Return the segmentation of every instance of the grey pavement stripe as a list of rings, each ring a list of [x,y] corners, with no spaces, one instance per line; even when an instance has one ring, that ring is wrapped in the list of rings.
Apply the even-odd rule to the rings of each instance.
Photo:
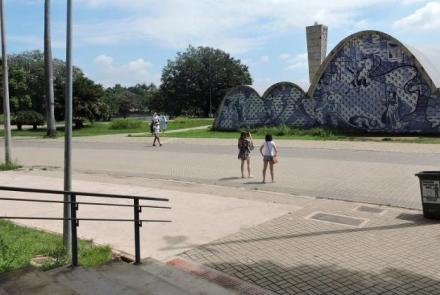
[[[311,219],[319,221],[338,224],[356,227],[361,227],[365,225],[369,220],[368,219],[358,218],[347,216],[334,214],[319,212],[315,212],[305,218],[307,219]]]

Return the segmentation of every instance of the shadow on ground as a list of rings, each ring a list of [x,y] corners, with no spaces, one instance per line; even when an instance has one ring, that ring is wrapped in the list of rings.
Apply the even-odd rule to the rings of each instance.
[[[407,221],[408,220],[412,221],[398,224],[360,228],[353,228],[321,231],[295,234],[281,235],[269,235],[262,237],[242,239],[219,240],[199,247],[199,248],[204,250],[213,251],[213,247],[230,244],[234,244],[262,242],[266,241],[289,240],[297,238],[313,237],[327,235],[334,235],[361,232],[369,232],[393,230],[407,228],[429,226],[440,222],[436,220],[424,219],[422,214],[408,214],[402,213],[397,218]]]
[[[241,177],[224,177],[226,178],[221,178],[217,180],[219,181],[228,181],[242,179]]]
[[[440,281],[427,276],[422,275],[405,270],[393,268],[387,268],[380,273],[372,273],[347,269],[334,265],[301,265],[293,267],[287,267],[268,261],[262,261],[256,263],[246,264],[238,263],[219,263],[205,264],[207,266],[279,294],[398,294],[408,294],[429,295],[440,294]]]

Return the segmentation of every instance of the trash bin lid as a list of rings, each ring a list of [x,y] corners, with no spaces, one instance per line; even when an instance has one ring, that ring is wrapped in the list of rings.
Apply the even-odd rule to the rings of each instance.
[[[440,178],[440,171],[423,171],[421,172],[420,172],[416,174],[415,175],[415,176],[422,177],[436,177]]]

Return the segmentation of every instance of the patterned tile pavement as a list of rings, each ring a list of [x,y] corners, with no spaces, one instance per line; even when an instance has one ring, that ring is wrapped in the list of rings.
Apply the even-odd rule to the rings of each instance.
[[[440,265],[438,261],[440,254],[440,222],[425,220],[420,211],[399,209],[386,207],[384,213],[364,212],[355,210],[360,204],[347,202],[295,198],[293,202],[302,207],[299,211],[288,214],[252,228],[243,229],[237,233],[181,254],[181,258],[196,262],[279,294],[424,294],[428,295],[440,294]],[[360,227],[355,227],[305,218],[317,211],[327,213],[366,219],[367,223]]]

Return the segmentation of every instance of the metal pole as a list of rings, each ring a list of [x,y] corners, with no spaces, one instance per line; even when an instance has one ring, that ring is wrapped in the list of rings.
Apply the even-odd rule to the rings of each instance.
[[[71,159],[72,122],[72,110],[73,106],[72,99],[73,93],[72,76],[72,0],[67,0],[67,24],[66,47],[66,82],[65,105],[65,135],[64,176],[64,191],[71,191],[71,178],[72,174]],[[72,238],[71,228],[69,220],[65,220],[63,224],[63,233],[64,245],[68,252],[71,253],[70,242]],[[65,203],[64,208],[64,218],[70,218],[69,206]],[[70,198],[69,194],[64,194],[64,201],[69,202]]]
[[[70,207],[71,211],[71,230],[72,234],[71,247],[72,266],[74,267],[78,266],[78,258],[77,237],[77,227],[79,224],[77,220],[77,215],[78,205],[76,202],[76,195],[72,193],[70,197],[71,199]]]
[[[140,213],[142,209],[139,205],[139,200],[138,198],[134,198],[134,223],[135,243],[135,264],[140,264],[140,228],[142,224],[139,218],[139,213]]]
[[[212,90],[211,73],[211,51],[209,54],[209,112],[208,117],[211,117],[212,109]]]
[[[8,71],[7,54],[6,45],[5,30],[4,5],[4,1],[0,0],[0,13],[1,39],[2,55],[3,77],[3,100],[4,122],[5,144],[5,164],[12,164],[11,147],[11,136],[10,115],[9,92]]]
[[[46,105],[47,125],[47,135],[53,138],[56,134],[56,125],[54,111],[54,91],[53,68],[52,48],[51,43],[51,0],[45,0],[44,27],[44,53],[45,75],[45,85],[46,99],[47,107]]]

